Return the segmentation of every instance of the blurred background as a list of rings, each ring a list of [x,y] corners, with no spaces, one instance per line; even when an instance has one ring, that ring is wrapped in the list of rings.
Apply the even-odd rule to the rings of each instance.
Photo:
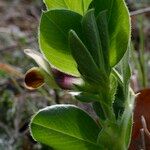
[[[89,110],[88,106],[85,105],[83,106],[70,96],[67,91],[58,91],[50,89],[45,85],[45,86],[37,90],[30,91],[25,88],[23,80],[25,72],[32,67],[37,65],[29,58],[24,54],[23,50],[27,48],[33,49],[38,51],[39,49],[37,39],[37,35],[39,20],[41,12],[45,7],[41,0],[0,0],[0,150],[44,150],[49,149],[42,145],[38,144],[31,139],[28,128],[28,124],[32,115],[40,109],[48,105],[59,103],[73,103],[79,105],[85,109]],[[131,50],[132,48],[131,57],[131,65],[133,72],[131,84],[135,92],[137,92],[141,90],[150,88],[150,0],[126,0],[131,13],[132,21],[132,37]]]

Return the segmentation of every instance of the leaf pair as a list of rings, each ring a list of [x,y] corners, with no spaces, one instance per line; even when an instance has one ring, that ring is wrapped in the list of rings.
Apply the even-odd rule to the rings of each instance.
[[[79,76],[79,74],[76,67],[76,63],[73,59],[71,55],[70,49],[68,41],[68,33],[71,29],[75,31],[79,37],[83,38],[82,37],[81,32],[82,34],[82,29],[81,25],[82,17],[78,14],[77,13],[66,10],[53,10],[43,13],[41,20],[40,29],[40,36],[39,38],[40,46],[47,59],[57,68],[67,73],[70,74],[74,75]],[[98,31],[91,31],[95,33],[90,34],[89,32],[84,31],[87,41],[85,42],[89,45],[88,47],[95,60],[98,66],[99,65],[104,66],[102,54],[102,50],[101,45],[99,37],[97,40],[97,38],[99,35]],[[94,19],[94,13],[92,12],[87,14],[87,18],[85,15],[83,22],[83,30],[88,30],[89,26],[88,25],[84,28],[85,25],[89,22],[93,26],[90,26],[92,30],[95,30],[96,23]],[[95,45],[96,43],[95,49],[93,46],[91,49],[90,44]],[[90,35],[94,38],[92,41]],[[89,17],[92,15],[91,20]],[[107,45],[108,43],[104,42],[107,43],[102,45]],[[100,64],[98,63],[102,63],[102,65]]]
[[[82,34],[81,22],[82,18],[81,14],[77,9],[81,9],[81,0],[77,5],[76,1],[74,2],[68,0],[55,1],[45,0],[45,2],[49,10],[49,11],[43,13],[41,20],[39,33],[39,41],[41,49],[45,56],[50,62],[53,65],[58,69],[68,74],[79,76],[79,73],[76,67],[76,63],[72,57],[69,46],[68,41],[68,33],[71,29],[75,31],[80,38],[82,37],[81,32]],[[120,60],[126,51],[130,36],[130,24],[129,15],[127,9],[123,0],[105,0],[107,1],[99,0],[93,0],[91,7],[95,9],[95,13],[98,18],[98,28],[100,32],[101,42],[101,46],[103,50],[103,53],[107,53],[104,55],[104,60],[109,63],[104,63],[107,69],[108,66],[108,73],[109,71],[109,64],[112,66],[116,65]],[[91,36],[89,34],[85,38],[89,39],[86,43],[93,49],[88,42],[92,43],[96,42],[94,37],[94,39],[90,39]],[[105,14],[98,16],[99,13],[106,10],[107,11],[107,17],[102,17]],[[90,1],[82,1],[87,10],[89,5]],[[101,63],[102,59],[100,57],[100,60],[96,60],[96,63]],[[108,34],[110,41],[105,40],[108,39]],[[64,10],[64,8],[68,9],[70,10]],[[67,6],[63,3],[66,2]],[[108,28],[106,23],[107,23],[108,21]],[[105,19],[107,18],[107,22]],[[97,46],[99,45],[95,45],[95,47]],[[108,53],[109,49],[109,55]],[[85,8],[84,11],[85,13]],[[86,30],[89,28],[85,29]],[[99,46],[100,48],[100,43]]]
[[[83,16],[82,23],[81,22],[82,26],[83,37],[84,37],[82,42],[80,38],[79,38],[77,34],[73,31],[70,32],[69,41],[70,46],[72,53],[72,54],[78,65],[78,67],[79,71],[84,78],[91,83],[100,84],[105,87],[108,82],[107,80],[109,73],[108,73],[110,69],[108,54],[109,56],[108,45],[108,41],[109,41],[106,16],[106,10],[101,13],[100,13],[96,20],[95,16],[94,15],[94,10],[90,10]],[[104,26],[103,30],[98,28]]]
[[[71,105],[59,105],[48,107],[38,112],[33,118],[30,125],[30,130],[34,138],[40,142],[45,144],[57,150],[64,150],[77,149],[81,150],[118,149],[127,149],[129,141],[129,137],[131,124],[131,116],[128,112],[130,108],[128,107],[124,110],[126,104],[123,100],[127,101],[124,96],[128,91],[128,86],[130,74],[128,66],[126,62],[128,57],[124,57],[123,66],[126,69],[123,70],[123,81],[114,73],[112,77],[110,76],[112,66],[113,67],[121,60],[127,49],[130,36],[130,24],[129,13],[123,0],[93,0],[91,3],[91,0],[45,0],[48,10],[47,12],[43,12],[41,19],[39,33],[39,43],[42,52],[51,65],[52,65],[61,71],[71,75],[78,76],[82,75],[88,86],[83,90],[79,90],[80,94],[78,98],[84,101],[88,98],[98,100],[93,103],[94,110],[102,121],[104,126],[103,131],[90,116],[80,109]],[[114,118],[114,112],[115,111],[117,122]],[[123,115],[120,118],[120,110]],[[117,107],[112,106],[112,102]],[[97,102],[99,99],[103,99],[101,101]],[[90,9],[88,12],[89,6],[90,4]]]
[[[106,10],[108,11],[107,14],[108,28],[110,40],[110,50],[109,54],[110,58],[110,65],[113,66],[117,64],[122,58],[126,51],[128,47],[128,45],[130,41],[131,29],[130,18],[128,10],[124,0],[93,0],[91,5],[92,9],[94,6],[96,17],[99,13],[100,12]]]
[[[77,70],[76,63],[71,56],[73,54],[74,56],[80,54],[78,55],[81,57],[78,61],[83,62],[81,66],[85,66],[85,62],[89,64],[86,72],[88,72],[86,76],[92,80],[93,78],[97,79],[96,83],[104,78],[99,76],[99,72],[97,67],[94,63],[93,59],[96,61],[97,65],[100,65],[99,69],[103,74],[104,70],[100,69],[104,67],[104,62],[103,64],[104,59],[103,57],[102,50],[100,41],[96,36],[100,34],[94,31],[93,36],[95,43],[91,44],[94,45],[96,44],[96,47],[92,49],[89,47],[93,53],[91,52],[93,56],[93,58],[88,58],[91,57],[89,52],[85,53],[79,48],[85,48],[84,44],[83,43],[81,47],[75,47],[79,49],[74,54],[73,50],[71,54],[70,48],[74,49],[73,46],[77,46],[78,43],[75,44],[75,41],[72,41],[73,38],[70,38],[70,47],[69,46],[68,39],[68,33],[72,28],[82,39],[82,29],[81,24],[82,18],[79,14],[66,10],[52,10],[50,11],[45,13],[44,12],[41,20],[40,33],[40,46],[42,49],[46,57],[57,68],[63,67],[63,71],[69,74],[77,75],[78,76],[79,74]],[[91,22],[92,26],[92,30],[94,30],[95,26],[93,26],[93,24],[95,20],[91,21],[90,19],[86,20],[91,15],[93,15],[91,19],[95,18],[94,17],[94,12],[90,12],[83,22],[83,28],[84,30],[84,26],[88,23],[86,21]],[[89,61],[85,60],[85,59],[88,54],[87,60]],[[89,73],[92,75],[94,76],[89,76]],[[99,41],[95,41],[96,39],[99,40]],[[88,25],[86,29],[87,31],[88,27]],[[97,78],[101,78],[100,80]],[[95,67],[96,71],[94,69]],[[88,35],[87,38],[88,40]],[[74,40],[76,39],[75,37]],[[80,42],[81,45],[81,40]],[[70,36],[71,37],[71,33]]]

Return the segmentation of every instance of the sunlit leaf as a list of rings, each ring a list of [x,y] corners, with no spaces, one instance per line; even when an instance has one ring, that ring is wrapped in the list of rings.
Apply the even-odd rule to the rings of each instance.
[[[57,9],[59,10],[51,10],[42,14],[40,26],[39,35],[39,42],[42,53],[43,53],[49,62],[59,70],[68,74],[79,76],[79,73],[76,67],[76,63],[72,57],[69,46],[68,41],[68,32],[72,29],[74,29],[80,36],[81,32],[81,22],[82,16],[74,12],[67,10],[61,10]]]
[[[83,15],[86,10],[88,9],[89,5],[90,4],[92,0],[51,0],[53,1],[49,0],[44,0],[45,3],[47,7],[47,9],[62,8],[66,8],[66,9],[74,11],[82,15]]]
[[[37,141],[47,145],[50,146],[56,150],[69,150],[73,149],[86,150],[97,150],[102,148],[103,147],[97,145],[97,137],[100,131],[100,129],[93,119],[86,113],[82,110],[74,106],[70,105],[54,105],[56,106],[51,106],[44,109],[38,112],[33,118],[30,125],[30,129],[33,137]]]

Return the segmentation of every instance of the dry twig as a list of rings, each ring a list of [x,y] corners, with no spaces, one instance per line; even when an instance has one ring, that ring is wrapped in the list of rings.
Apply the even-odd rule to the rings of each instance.
[[[18,77],[19,78],[23,78],[23,74],[20,72],[14,67],[7,64],[1,63],[0,64],[0,70],[2,70],[11,75],[12,76]]]
[[[134,16],[146,13],[150,13],[150,7],[146,7],[148,8],[144,8],[134,11],[130,12],[130,15],[131,17]]]
[[[145,142],[145,138],[144,133],[145,133],[143,128],[141,129],[140,130],[142,143],[142,149],[140,150],[146,150]]]
[[[150,140],[150,133],[147,127],[147,124],[145,119],[144,116],[141,116],[141,120],[143,128],[145,133],[149,138]]]

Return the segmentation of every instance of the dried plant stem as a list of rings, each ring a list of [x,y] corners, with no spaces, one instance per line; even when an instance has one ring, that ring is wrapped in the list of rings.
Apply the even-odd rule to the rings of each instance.
[[[150,7],[148,7],[146,8],[141,9],[134,11],[130,12],[130,16],[134,16],[146,13],[150,13]]]
[[[18,77],[19,78],[23,78],[24,75],[14,67],[8,64],[0,63],[0,70],[2,70],[7,73],[11,75],[12,76]]]
[[[142,143],[142,149],[140,150],[146,150],[145,141],[145,137],[144,133],[145,133],[143,128],[141,129],[140,130]]]
[[[145,133],[149,138],[150,140],[150,133],[147,127],[147,124],[145,119],[144,116],[141,116],[141,120],[143,128]]]

